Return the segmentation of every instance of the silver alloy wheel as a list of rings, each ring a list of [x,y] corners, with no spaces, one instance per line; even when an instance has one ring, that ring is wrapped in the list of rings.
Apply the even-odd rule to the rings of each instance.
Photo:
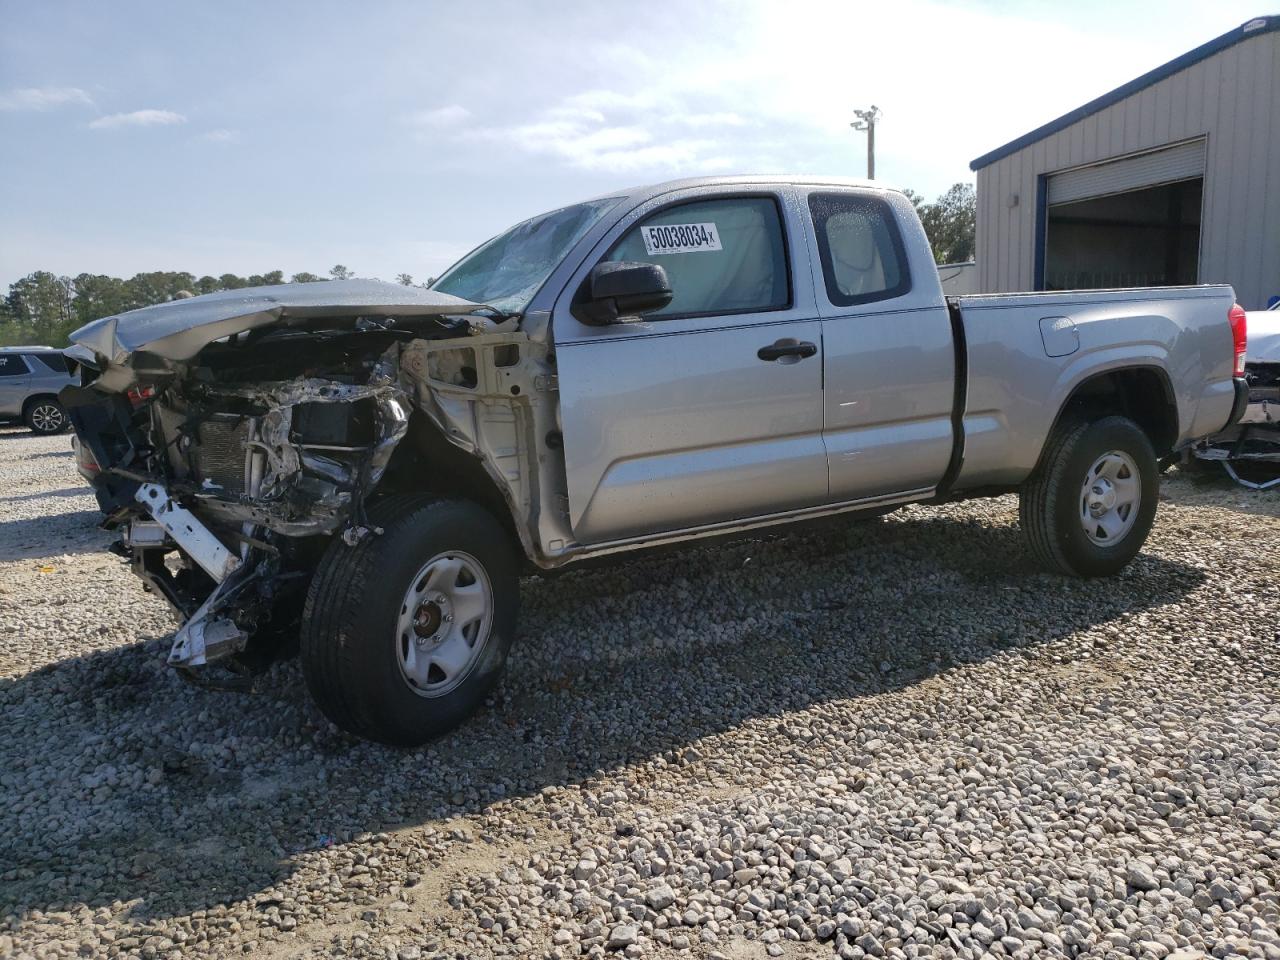
[[[420,696],[434,698],[448,694],[464,680],[479,659],[492,631],[494,616],[494,597],[491,582],[481,563],[466,552],[452,551],[437,555],[426,562],[412,580],[405,594],[397,624],[395,642],[401,674],[410,688]]]
[[[1137,519],[1141,500],[1141,477],[1136,463],[1127,453],[1112,450],[1098,457],[1088,472],[1081,489],[1079,517],[1084,531],[1092,542],[1101,546],[1111,546],[1120,543],[1133,527]]]
[[[62,428],[65,418],[63,412],[57,405],[50,403],[41,403],[33,407],[30,414],[30,421],[33,428],[42,433],[51,433],[56,432]]]

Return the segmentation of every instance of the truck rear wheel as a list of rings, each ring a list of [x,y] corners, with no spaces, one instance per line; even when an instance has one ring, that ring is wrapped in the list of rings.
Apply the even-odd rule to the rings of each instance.
[[[337,725],[360,737],[398,746],[419,745],[454,728],[479,708],[499,677],[515,633],[519,602],[517,564],[508,536],[493,516],[476,504],[409,495],[388,498],[370,508],[369,524],[383,529],[350,547],[336,537],[319,564],[308,591],[301,627],[301,660],[307,684],[320,709]]]
[[[1152,528],[1158,496],[1158,475],[1156,457],[1150,440],[1134,421],[1117,415],[1090,422],[1072,422],[1059,425],[1049,439],[1044,461],[1020,491],[1020,523],[1034,555],[1048,569],[1080,577],[1106,576],[1119,571],[1138,553]]]

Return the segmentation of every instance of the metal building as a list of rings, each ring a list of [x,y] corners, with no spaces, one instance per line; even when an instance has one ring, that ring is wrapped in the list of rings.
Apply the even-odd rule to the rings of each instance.
[[[978,289],[989,292],[1227,282],[1247,309],[1260,309],[1280,291],[1280,15],[1255,19],[972,162],[977,175],[977,237]]]

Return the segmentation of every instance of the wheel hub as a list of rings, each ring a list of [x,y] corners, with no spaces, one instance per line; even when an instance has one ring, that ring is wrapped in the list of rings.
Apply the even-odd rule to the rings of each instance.
[[[412,625],[419,647],[424,647],[429,640],[439,642],[445,625],[452,622],[453,618],[448,611],[448,598],[441,594],[434,594],[421,602],[414,611]]]
[[[1089,509],[1094,516],[1100,516],[1115,507],[1117,498],[1114,486],[1108,479],[1099,477],[1095,481],[1090,488]]]
[[[39,430],[52,432],[61,426],[62,414],[58,408],[47,404],[41,404],[32,411],[32,422]]]
[[[1081,488],[1079,519],[1085,533],[1092,542],[1100,546],[1114,546],[1126,537],[1137,521],[1141,499],[1140,473],[1135,460],[1125,451],[1113,450],[1098,457],[1088,471]]]
[[[423,565],[409,583],[396,626],[395,645],[402,677],[414,693],[426,697],[443,696],[457,687],[481,658],[491,633],[494,617],[494,596],[491,582],[483,566],[475,557],[459,550],[435,555]]]

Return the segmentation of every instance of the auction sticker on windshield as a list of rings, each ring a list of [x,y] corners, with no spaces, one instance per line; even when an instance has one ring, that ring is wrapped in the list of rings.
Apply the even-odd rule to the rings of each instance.
[[[718,251],[722,249],[716,225],[709,223],[671,224],[652,226],[645,226],[641,228],[647,254],[652,255]]]

